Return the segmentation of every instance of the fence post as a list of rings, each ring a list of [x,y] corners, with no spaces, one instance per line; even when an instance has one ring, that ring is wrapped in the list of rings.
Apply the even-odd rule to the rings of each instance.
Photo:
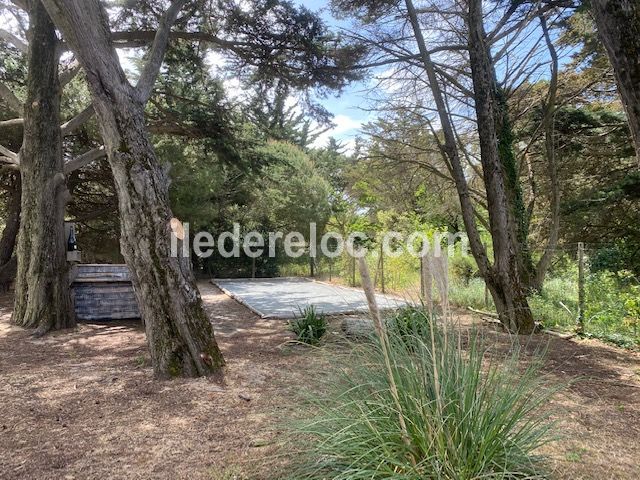
[[[381,290],[384,295],[385,292],[385,285],[384,264],[384,255],[383,246],[381,243],[380,248],[380,265],[381,285]]]
[[[484,285],[484,305],[485,309],[488,309],[489,307],[489,290],[485,280]]]
[[[432,258],[428,252],[427,254],[420,256],[421,272],[421,297],[429,312],[429,313],[433,313],[434,304],[433,301],[433,281]]]
[[[584,320],[585,302],[584,267],[584,243],[579,241],[577,250],[578,270],[578,324],[577,329],[578,333],[584,333]]]
[[[355,256],[351,256],[352,277],[351,286],[354,287],[356,286],[356,261]]]

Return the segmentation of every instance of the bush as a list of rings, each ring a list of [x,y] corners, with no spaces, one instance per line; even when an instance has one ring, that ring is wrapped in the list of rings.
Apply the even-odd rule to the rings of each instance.
[[[471,280],[478,275],[477,265],[471,256],[459,256],[454,256],[450,262],[450,271],[454,281],[461,282],[463,285],[468,286]]]
[[[548,279],[545,283],[541,294],[533,294],[529,300],[530,306],[535,320],[540,321],[546,328],[568,330],[576,329],[577,321],[577,285],[576,280],[558,277]]]
[[[640,287],[636,279],[631,275],[624,272],[616,274],[608,272],[599,272],[589,276],[586,286],[585,330],[589,334],[622,346],[631,346],[639,344],[638,329],[640,310],[638,306],[638,299],[640,295]]]
[[[417,336],[421,337],[427,335],[430,331],[432,319],[431,315],[427,313],[423,307],[409,306],[398,309],[394,312],[392,316],[387,319],[386,324],[390,334],[402,339],[407,340]]]
[[[545,478],[540,459],[533,452],[547,441],[550,423],[539,411],[549,398],[549,391],[542,386],[536,365],[520,369],[518,347],[514,347],[510,356],[502,361],[483,362],[486,351],[480,338],[474,334],[469,336],[466,349],[461,349],[462,338],[452,331],[442,331],[426,318],[422,322],[430,326],[427,336],[415,336],[410,343],[394,334],[390,335],[388,351],[390,362],[386,363],[383,349],[379,343],[359,348],[340,363],[338,372],[333,375],[318,397],[311,399],[312,418],[295,426],[296,440],[306,440],[299,467],[292,478],[300,479],[365,480],[391,479],[406,480],[441,479],[463,480],[482,478]],[[398,398],[394,397],[390,377],[397,384]],[[406,425],[405,437],[400,417]],[[393,375],[387,375],[387,364]]]
[[[318,313],[313,305],[309,305],[303,309],[299,309],[299,316],[290,322],[290,330],[296,334],[299,341],[312,345],[317,345],[322,337],[326,333],[327,327],[326,315]]]
[[[494,310],[493,301],[490,294],[488,297],[488,305],[485,304],[485,286],[484,281],[480,278],[472,278],[468,284],[466,284],[459,282],[453,282],[450,286],[449,299],[452,305],[463,307],[470,307],[482,310]]]

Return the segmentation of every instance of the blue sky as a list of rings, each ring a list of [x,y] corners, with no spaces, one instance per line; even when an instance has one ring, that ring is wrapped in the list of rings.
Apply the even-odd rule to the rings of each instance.
[[[330,135],[348,146],[353,144],[355,138],[359,132],[361,125],[369,120],[369,112],[363,111],[361,107],[365,106],[365,95],[363,91],[366,85],[363,83],[355,83],[346,88],[341,94],[334,95],[330,95],[326,98],[320,99],[320,103],[330,112],[334,115],[334,122],[336,126],[320,138],[317,144],[322,144],[327,142]],[[320,0],[312,0],[310,1],[298,1],[298,3],[315,12],[319,12],[327,24],[335,28],[340,28],[341,23],[332,17],[328,9],[329,2]]]

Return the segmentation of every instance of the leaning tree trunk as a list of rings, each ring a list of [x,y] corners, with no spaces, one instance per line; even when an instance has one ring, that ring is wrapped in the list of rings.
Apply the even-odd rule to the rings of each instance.
[[[470,247],[481,274],[485,280],[493,297],[501,321],[506,328],[514,332],[528,333],[532,331],[534,324],[518,272],[518,249],[514,244],[515,232],[506,220],[509,213],[503,175],[503,171],[498,155],[495,121],[488,131],[484,130],[480,140],[489,138],[490,148],[485,150],[481,156],[486,184],[489,216],[491,220],[495,262],[490,263],[477,226],[466,177],[461,161],[451,119],[423,33],[413,1],[405,0],[409,18],[420,52],[420,58],[424,66],[442,127],[445,154],[451,165],[461,206],[463,219],[469,238]],[[492,108],[495,104],[490,104],[490,98],[480,100],[479,104]],[[489,82],[492,86],[492,68],[489,62],[487,74]],[[489,117],[495,120],[495,114],[491,110]],[[484,52],[485,60],[490,60]]]
[[[21,183],[22,187],[20,228],[17,249],[18,267],[16,280],[13,322],[24,327],[37,329],[35,334],[43,334],[52,329],[70,328],[76,324],[71,302],[65,249],[64,226],[64,208],[68,197],[63,170],[62,141],[60,127],[60,102],[61,92],[58,76],[57,38],[54,26],[42,4],[38,1],[32,1],[30,9],[30,37],[28,57],[27,97],[25,105],[23,145],[20,154]]]
[[[634,140],[637,157],[640,164],[640,63],[639,59],[640,45],[640,2],[636,0],[591,0],[592,7],[599,35],[606,49],[609,58],[614,70],[617,86],[627,115],[630,128]]]
[[[500,115],[506,114],[500,111],[498,88],[496,84],[494,68],[486,38],[483,22],[482,0],[470,0],[468,21],[469,33],[468,41],[470,65],[475,96],[475,104],[482,166],[487,198],[487,205],[494,252],[494,263],[485,280],[494,300],[497,312],[502,323],[512,331],[527,334],[533,332],[535,324],[527,301],[526,288],[522,278],[522,254],[518,240],[519,232],[515,211],[505,175],[505,170],[499,149],[501,147],[498,136],[501,120]]]
[[[172,257],[170,246],[170,222],[172,215],[169,205],[167,177],[157,159],[146,129],[144,119],[144,99],[127,80],[111,43],[107,15],[97,0],[45,0],[45,4],[84,69],[114,178],[118,196],[121,225],[121,251],[132,274],[132,279],[145,327],[155,375],[159,377],[205,375],[219,371],[224,362],[215,340],[212,326],[207,316],[187,258]]]

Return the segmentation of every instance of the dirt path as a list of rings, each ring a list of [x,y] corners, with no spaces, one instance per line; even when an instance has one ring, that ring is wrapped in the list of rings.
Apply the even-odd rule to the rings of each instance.
[[[210,285],[200,286],[228,364],[224,386],[204,380],[153,381],[142,330],[136,323],[81,325],[76,332],[59,333],[35,341],[25,332],[10,326],[11,298],[0,296],[0,479],[201,479],[218,480],[279,478],[272,463],[259,467],[273,455],[278,432],[274,430],[275,421],[295,406],[295,393],[307,387],[309,369],[319,361],[312,351],[281,347],[290,338],[282,321],[263,321]],[[559,478],[573,479],[640,479],[640,361],[638,355],[591,342],[577,342],[552,339],[546,373],[563,381],[583,377],[558,397],[553,406],[564,438],[546,451]],[[506,335],[496,337],[506,344]]]
[[[130,478],[177,479],[233,479],[235,473],[248,471],[270,451],[269,442],[273,435],[267,431],[271,414],[276,415],[290,396],[287,386],[303,354],[285,353],[279,348],[289,337],[282,322],[263,321],[213,287],[201,284],[203,298],[216,327],[217,336],[229,366],[223,386],[204,380],[153,381],[142,330],[136,323],[81,325],[77,332],[55,334],[39,340],[31,339],[25,332],[9,326],[10,298],[4,297],[0,304],[0,479],[44,479]]]

